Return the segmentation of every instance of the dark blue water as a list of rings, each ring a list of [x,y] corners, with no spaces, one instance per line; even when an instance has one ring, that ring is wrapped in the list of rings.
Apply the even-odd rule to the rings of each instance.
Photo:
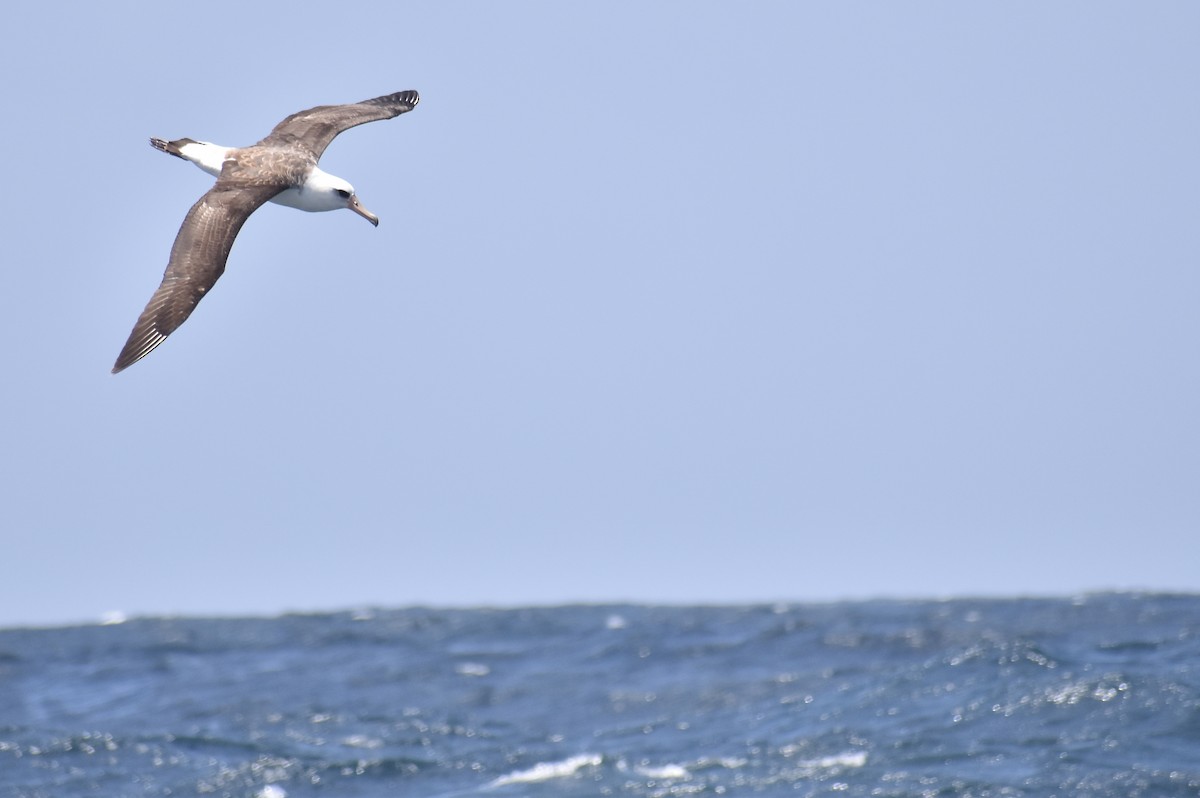
[[[1111,595],[1065,600],[875,602],[822,605],[672,608],[626,606],[491,610],[381,610],[259,619],[137,619],[116,625],[0,631],[0,796],[150,795],[281,796],[669,796],[673,795],[994,796],[1193,796],[1200,794],[1200,596]]]

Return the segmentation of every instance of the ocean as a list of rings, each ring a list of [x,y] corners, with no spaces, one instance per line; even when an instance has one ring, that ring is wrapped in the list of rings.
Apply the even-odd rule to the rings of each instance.
[[[141,618],[91,626],[0,630],[0,796],[231,796],[261,798],[416,796],[905,796],[1200,796],[1200,595],[1097,594],[1068,599],[905,601],[682,607],[621,605],[510,609],[375,609],[261,618]]]

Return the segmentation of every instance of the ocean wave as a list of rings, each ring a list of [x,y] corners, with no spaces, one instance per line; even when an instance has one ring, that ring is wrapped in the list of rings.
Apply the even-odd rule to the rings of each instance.
[[[581,754],[557,762],[541,762],[528,769],[513,772],[500,777],[492,781],[489,786],[497,787],[513,784],[542,782],[571,776],[586,767],[600,765],[604,758],[597,754]]]
[[[0,675],[11,689],[0,691],[0,795],[114,794],[200,794],[288,798],[315,793],[358,796],[605,795],[660,798],[741,793],[871,796],[1073,794],[1110,798],[1200,795],[1195,753],[1200,599],[1114,597],[1087,601],[970,601],[744,608],[583,607],[505,612],[379,611],[359,621],[347,614],[252,621],[134,619],[115,627],[0,632]]]

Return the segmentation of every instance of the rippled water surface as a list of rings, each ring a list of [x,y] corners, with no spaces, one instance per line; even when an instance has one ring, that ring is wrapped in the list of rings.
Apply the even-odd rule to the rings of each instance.
[[[663,796],[697,794],[899,796],[1195,796],[1200,793],[1200,597],[1108,594],[1069,600],[974,600],[723,607],[582,606],[507,610],[377,610],[259,619],[137,619],[109,625],[0,631],[0,796],[151,795],[310,796]]]

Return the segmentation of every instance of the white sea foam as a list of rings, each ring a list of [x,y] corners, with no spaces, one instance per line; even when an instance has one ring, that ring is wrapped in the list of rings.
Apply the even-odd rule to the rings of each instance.
[[[465,662],[457,665],[455,670],[459,675],[479,677],[490,675],[490,668],[486,664],[473,662]]]
[[[803,766],[822,769],[841,768],[856,768],[865,766],[867,759],[867,752],[861,751],[851,751],[804,761],[799,763]]]
[[[660,780],[688,779],[690,775],[688,771],[685,767],[675,764],[667,764],[659,767],[651,767],[645,766],[636,768],[637,773],[649,779]]]
[[[617,630],[625,628],[628,624],[626,619],[622,616],[618,614],[610,614],[606,620],[605,625],[608,630]]]
[[[571,776],[581,769],[588,766],[598,766],[603,758],[597,754],[582,754],[557,762],[539,763],[528,769],[514,772],[498,778],[493,781],[490,786],[495,787],[511,784],[541,782]]]
[[[377,738],[357,734],[348,736],[342,739],[342,744],[348,747],[354,748],[373,749],[381,748],[383,745],[383,741]]]

